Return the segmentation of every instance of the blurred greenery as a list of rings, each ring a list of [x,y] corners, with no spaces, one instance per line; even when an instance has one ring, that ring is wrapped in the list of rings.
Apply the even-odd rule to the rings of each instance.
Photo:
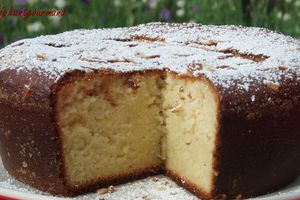
[[[89,28],[129,26],[154,21],[183,22],[195,22],[205,24],[235,24],[247,26],[258,26],[265,27],[282,32],[295,37],[300,38],[300,0],[206,0],[0,0],[0,13],[3,8],[8,10],[12,7],[19,9],[43,10],[41,9],[52,10],[54,9],[59,10],[67,8],[65,15],[62,17],[49,17],[45,16],[41,17],[35,16],[26,20],[21,17],[13,17],[5,16],[0,22],[0,47],[22,38],[31,37],[43,34],[52,34],[79,28]]]

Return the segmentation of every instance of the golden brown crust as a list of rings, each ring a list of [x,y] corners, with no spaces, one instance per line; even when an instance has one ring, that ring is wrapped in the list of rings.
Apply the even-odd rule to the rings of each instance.
[[[241,193],[243,198],[255,196],[273,191],[293,181],[299,175],[300,162],[299,158],[300,154],[299,148],[300,144],[300,127],[299,123],[300,113],[300,83],[295,76],[292,80],[284,80],[279,89],[275,91],[264,84],[257,84],[255,88],[250,88],[250,92],[246,93],[238,93],[222,90],[221,97],[221,109],[222,115],[220,121],[220,128],[218,137],[217,154],[217,169],[219,173],[216,183],[216,194],[221,194],[226,193],[228,198],[232,198]],[[255,95],[255,101],[251,101],[253,92]],[[261,92],[254,93],[253,90]]]
[[[4,167],[8,170],[9,174],[16,178],[16,179],[41,190],[54,194],[66,195],[66,192],[63,183],[61,168],[62,163],[60,158],[59,145],[59,136],[58,136],[55,122],[52,117],[52,113],[46,109],[25,109],[21,107],[15,107],[6,102],[0,102],[0,109],[3,115],[0,120],[0,128],[1,132],[0,137],[0,152]]]

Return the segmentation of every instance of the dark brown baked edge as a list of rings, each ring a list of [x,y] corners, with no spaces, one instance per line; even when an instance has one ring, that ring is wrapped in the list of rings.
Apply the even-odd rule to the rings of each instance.
[[[284,77],[276,89],[270,87],[266,84],[258,83],[251,87],[248,92],[242,93],[234,92],[233,88],[229,91],[223,90],[221,102],[222,116],[220,120],[220,130],[218,136],[216,167],[219,171],[216,183],[216,189],[215,194],[226,194],[227,198],[232,199],[239,195],[244,198],[256,196],[272,192],[286,185],[291,182],[299,175],[300,165],[300,125],[299,121],[300,117],[300,82],[296,75],[291,78]],[[255,94],[255,101],[250,101],[252,94]]]

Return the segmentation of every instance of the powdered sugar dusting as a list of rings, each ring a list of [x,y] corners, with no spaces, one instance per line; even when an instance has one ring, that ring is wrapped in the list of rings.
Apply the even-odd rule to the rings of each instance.
[[[129,28],[101,29],[91,30],[76,30],[63,33],[57,35],[43,36],[37,38],[21,40],[10,45],[0,51],[0,72],[7,69],[25,70],[30,71],[34,69],[50,79],[57,80],[67,72],[75,70],[91,71],[96,69],[111,69],[121,72],[126,72],[139,70],[158,69],[166,68],[179,73],[186,73],[190,70],[188,66],[192,63],[196,63],[206,66],[191,70],[194,75],[201,74],[209,78],[217,85],[228,88],[234,85],[243,90],[248,90],[255,79],[278,83],[284,75],[288,77],[296,73],[299,78],[300,54],[300,41],[287,36],[261,28],[249,28],[233,26],[207,26],[195,24],[175,24],[151,23]],[[238,85],[235,80],[239,80]]]
[[[107,193],[103,195],[99,195],[100,199],[110,200],[119,199],[130,200],[134,199],[143,200],[154,200],[158,199],[171,200],[177,199],[192,200],[198,200],[198,198],[188,192],[182,188],[181,188],[168,178],[163,176],[155,176],[156,180],[153,182],[153,177],[149,177],[149,178],[137,181],[123,185],[117,187],[116,192],[111,193]]]

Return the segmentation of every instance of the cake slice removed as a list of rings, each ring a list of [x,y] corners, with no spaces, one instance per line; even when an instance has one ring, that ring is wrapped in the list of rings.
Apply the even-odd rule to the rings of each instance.
[[[62,142],[65,176],[68,185],[73,188],[83,188],[98,184],[105,186],[152,174],[160,173],[162,169],[166,169],[167,174],[183,185],[204,196],[210,196],[213,189],[214,175],[214,162],[215,140],[217,132],[217,113],[218,101],[213,87],[205,79],[185,76],[178,76],[172,73],[161,73],[149,72],[125,74],[115,74],[108,71],[86,76],[73,76],[58,92],[57,108],[58,120]]]
[[[161,109],[162,104],[161,93],[162,82],[161,75],[153,72],[147,73],[123,74],[115,74],[107,72],[105,73],[97,73],[91,76],[77,77],[72,78],[69,82],[60,89],[57,104],[57,108],[58,122],[63,143],[62,148],[65,174],[68,185],[74,188],[78,187],[81,188],[96,184],[106,186],[110,184],[118,183],[145,175],[157,173],[161,171],[162,163],[161,150],[162,146],[161,142],[164,135],[162,126],[163,120]]]

